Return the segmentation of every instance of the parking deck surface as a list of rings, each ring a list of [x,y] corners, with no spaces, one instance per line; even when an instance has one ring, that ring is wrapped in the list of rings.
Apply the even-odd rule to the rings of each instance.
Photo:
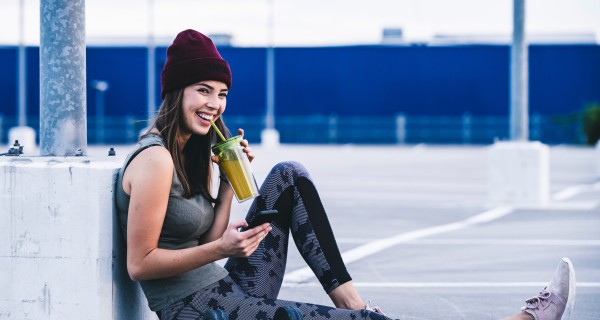
[[[311,173],[326,208],[340,248],[348,262],[347,266],[363,298],[370,299],[391,317],[405,319],[494,319],[517,312],[525,299],[535,295],[550,279],[562,256],[570,257],[575,266],[578,287],[573,319],[600,319],[600,184],[595,176],[596,155],[592,148],[561,146],[552,147],[550,153],[550,188],[552,201],[546,206],[512,207],[497,207],[488,204],[486,179],[487,165],[487,146],[309,146],[297,145],[271,149],[254,146],[257,157],[253,163],[256,179],[260,183],[273,165],[280,161],[295,160],[303,163]],[[332,305],[298,254],[292,241],[285,282],[279,298]],[[243,218],[250,203],[233,205],[232,219]],[[90,147],[90,154],[104,154],[104,149]],[[123,155],[127,150],[127,146],[115,149]]]

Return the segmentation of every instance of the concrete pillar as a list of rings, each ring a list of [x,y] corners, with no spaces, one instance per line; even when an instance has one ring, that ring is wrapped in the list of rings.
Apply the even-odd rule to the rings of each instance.
[[[497,142],[488,150],[488,201],[494,205],[545,205],[549,199],[549,147],[539,142]]]
[[[87,153],[86,94],[86,84],[85,17],[85,0],[41,0],[40,5],[40,148],[40,154],[44,156],[50,155],[65,156]]]
[[[123,158],[97,159],[74,157],[22,157],[0,157],[0,230],[0,319],[4,315],[11,319],[156,319],[155,315],[150,312],[138,284],[131,281],[126,273],[124,245],[113,211],[113,193],[114,175],[122,163]]]

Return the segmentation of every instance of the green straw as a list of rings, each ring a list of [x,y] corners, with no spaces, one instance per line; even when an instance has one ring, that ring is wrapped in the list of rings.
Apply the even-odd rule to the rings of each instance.
[[[225,137],[222,134],[215,124],[211,119],[210,122],[211,125],[214,129],[218,135],[222,140],[222,141],[226,141]]]

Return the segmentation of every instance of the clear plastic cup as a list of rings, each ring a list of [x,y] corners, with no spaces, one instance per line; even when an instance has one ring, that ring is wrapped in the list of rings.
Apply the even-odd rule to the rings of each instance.
[[[238,202],[242,202],[259,196],[258,187],[253,175],[251,165],[247,156],[243,151],[241,144],[243,137],[239,135],[214,145],[212,148],[213,153],[218,157],[219,163],[220,171],[224,172],[233,190]]]

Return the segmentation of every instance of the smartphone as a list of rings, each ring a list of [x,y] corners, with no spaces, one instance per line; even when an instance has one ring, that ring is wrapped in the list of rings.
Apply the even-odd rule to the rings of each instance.
[[[248,222],[248,226],[244,228],[242,228],[242,231],[248,230],[267,222],[272,222],[278,213],[278,211],[276,210],[264,210],[256,213],[253,218],[249,221]]]

